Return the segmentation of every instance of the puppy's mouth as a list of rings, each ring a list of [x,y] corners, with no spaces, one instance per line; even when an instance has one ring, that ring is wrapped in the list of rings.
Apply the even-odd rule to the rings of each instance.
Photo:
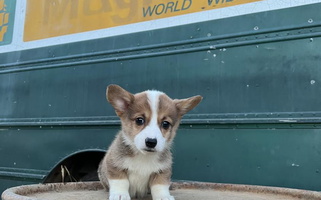
[[[157,151],[153,148],[145,148],[144,151],[149,152],[155,152]]]

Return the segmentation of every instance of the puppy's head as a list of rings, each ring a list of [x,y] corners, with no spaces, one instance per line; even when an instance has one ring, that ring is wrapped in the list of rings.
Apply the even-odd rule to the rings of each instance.
[[[141,152],[160,152],[169,147],[175,135],[182,116],[195,107],[202,100],[202,96],[196,96],[185,99],[172,99],[162,92],[156,91],[146,91],[136,94],[132,94],[117,85],[109,85],[107,88],[106,95],[107,99],[115,109],[117,115],[120,117],[122,125],[122,130],[126,143]]]

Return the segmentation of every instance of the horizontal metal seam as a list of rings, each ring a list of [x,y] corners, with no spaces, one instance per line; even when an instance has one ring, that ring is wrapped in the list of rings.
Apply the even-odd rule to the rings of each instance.
[[[267,124],[276,123],[280,124],[297,123],[321,123],[321,113],[284,113],[280,115],[275,113],[271,114],[267,114],[263,113],[259,114],[234,114],[208,115],[204,114],[198,115],[188,115],[182,119],[182,124],[246,124],[250,124],[254,123],[259,124]],[[115,117],[75,117],[77,118],[69,117],[64,118],[31,118],[9,119],[0,119],[0,127],[23,126],[62,126],[103,126],[110,125],[108,126],[116,125],[116,126],[120,125],[120,121]]]
[[[254,39],[250,39],[245,41],[229,42],[223,44],[209,45],[199,44],[202,46],[196,47],[191,47],[187,48],[184,46],[187,46],[192,43],[205,42],[209,43],[214,40],[213,38],[209,39],[207,38],[202,40],[198,39],[197,41],[187,41],[187,44],[181,41],[174,44],[179,45],[185,47],[179,47],[181,49],[171,50],[161,50],[158,52],[152,52],[139,54],[134,54],[136,50],[137,51],[142,51],[154,48],[164,48],[175,45],[170,43],[159,45],[160,46],[154,45],[145,47],[137,48],[131,48],[124,50],[120,50],[109,52],[101,52],[94,54],[93,53],[74,57],[65,57],[57,58],[54,60],[51,59],[47,60],[42,59],[40,62],[29,61],[15,64],[4,65],[0,69],[0,74],[16,72],[25,71],[37,70],[41,69],[58,68],[68,66],[91,64],[103,62],[119,61],[126,60],[143,58],[148,57],[161,56],[193,52],[207,50],[223,48],[228,48],[233,47],[242,46],[272,42],[277,42],[285,40],[290,40],[315,37],[321,36],[321,32],[309,33],[302,33],[295,35],[280,36],[276,36],[268,38]],[[228,39],[238,37],[243,38],[247,36],[254,35],[261,35],[265,33],[272,33],[267,31],[249,34],[248,34],[236,36],[222,37],[222,39]],[[104,58],[95,58],[107,54],[118,54],[122,52],[131,52],[135,55],[129,55],[117,56],[110,57],[104,56]],[[59,61],[59,63],[54,63],[46,65],[40,65],[52,62],[54,61]],[[86,60],[76,60],[74,59],[86,58]],[[28,64],[33,66],[28,66],[22,67]],[[62,61],[67,61],[63,63]]]
[[[18,179],[29,180],[43,180],[45,178],[46,174],[36,174],[29,172],[20,172],[6,171],[0,170],[0,178]]]
[[[89,53],[85,55],[76,55],[46,59],[42,59],[37,61],[37,63],[42,62],[50,62],[64,60],[76,59],[80,59],[84,57],[91,57],[104,55],[108,54],[112,54],[129,52],[140,51],[158,48],[162,48],[174,46],[188,45],[196,43],[213,41],[214,40],[222,40],[234,38],[239,37],[244,37],[258,35],[271,33],[278,32],[291,31],[300,29],[313,28],[321,26],[321,23],[316,23],[312,25],[308,24],[304,24],[297,26],[291,26],[279,28],[266,29],[262,30],[254,31],[241,32],[230,34],[215,36],[208,37],[204,38],[200,38],[180,41],[171,42],[144,46],[136,47],[125,48],[121,49],[104,51],[101,52]],[[36,63],[33,61],[27,61],[23,62],[20,62],[19,65],[31,64]],[[4,65],[0,66],[1,67],[5,67],[16,66],[16,62]]]

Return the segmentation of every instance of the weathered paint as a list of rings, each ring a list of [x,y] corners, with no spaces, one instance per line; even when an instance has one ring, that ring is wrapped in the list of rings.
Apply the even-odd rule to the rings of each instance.
[[[0,0],[0,46],[3,45],[10,44],[12,40],[13,28],[15,12],[15,6],[16,0]]]
[[[188,0],[164,0],[160,1],[150,0],[134,0],[130,1],[120,0],[115,1],[109,0],[81,0],[77,1],[67,0],[62,1],[52,0],[27,0],[27,6],[24,41],[28,41],[41,39],[63,35],[119,26],[169,17],[209,10],[249,3],[258,1],[260,0],[200,0],[196,1]]]

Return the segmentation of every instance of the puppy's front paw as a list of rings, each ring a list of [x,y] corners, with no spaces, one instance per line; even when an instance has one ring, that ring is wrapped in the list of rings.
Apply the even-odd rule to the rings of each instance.
[[[129,190],[129,181],[126,179],[121,179],[119,180],[109,180],[109,188],[110,186],[109,195],[109,200],[131,200],[128,190]]]
[[[173,196],[167,196],[163,197],[157,197],[154,199],[152,200],[175,200]]]
[[[131,200],[131,199],[128,193],[118,193],[118,194],[116,193],[114,194],[110,194],[109,199],[110,200]]]
[[[153,199],[154,200],[175,200],[173,196],[170,195],[169,190],[169,185],[155,185],[151,186],[151,191]]]

